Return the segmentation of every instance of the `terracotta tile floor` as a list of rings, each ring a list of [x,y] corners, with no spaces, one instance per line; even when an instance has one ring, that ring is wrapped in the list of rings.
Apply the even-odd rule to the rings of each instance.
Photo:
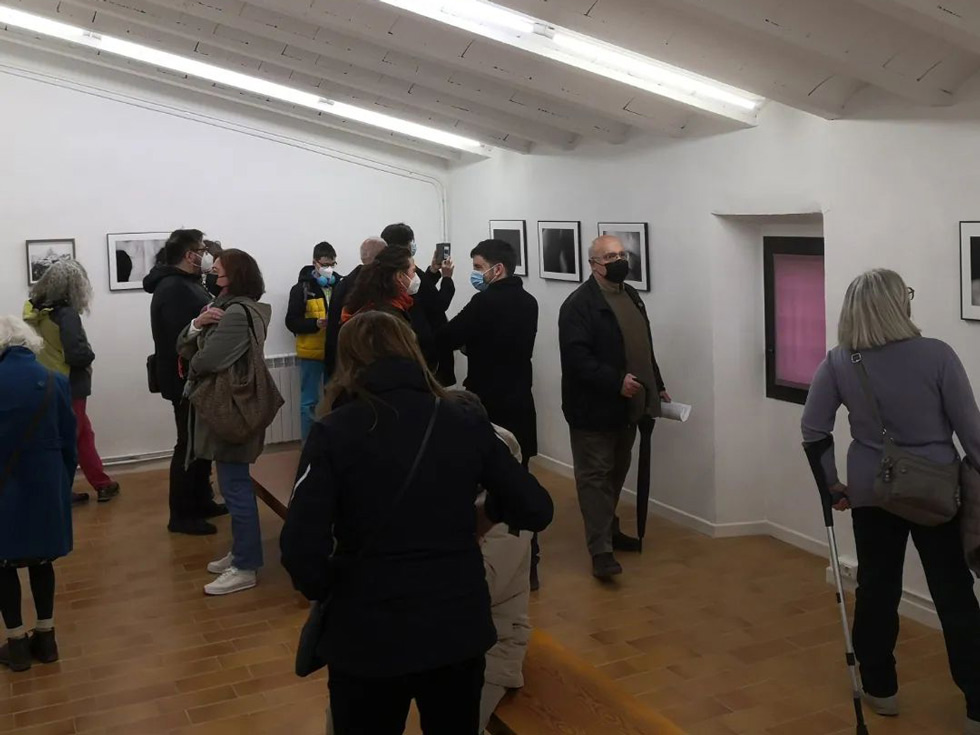
[[[229,519],[219,519],[220,535],[206,539],[167,535],[166,473],[152,472],[123,476],[123,496],[109,505],[77,508],[75,553],[58,563],[57,625],[63,661],[22,674],[0,671],[0,732],[21,735],[154,735],[312,735],[322,733],[326,692],[322,675],[303,682],[291,674],[294,645],[307,608],[276,561],[280,520],[262,506],[267,565],[255,590],[226,598],[206,599],[200,589],[210,578],[204,564],[228,551]],[[622,555],[626,572],[617,585],[602,585],[591,578],[573,488],[565,478],[539,472],[556,497],[557,521],[544,538],[543,587],[532,603],[534,622],[618,681],[625,690],[675,721],[693,735],[819,735],[853,733],[848,689],[831,590],[824,584],[824,561],[767,538],[713,540],[654,518],[650,524],[648,550],[641,556]],[[897,720],[870,719],[873,735],[939,735],[962,732],[962,702],[948,675],[940,635],[908,621],[900,645],[904,714]]]

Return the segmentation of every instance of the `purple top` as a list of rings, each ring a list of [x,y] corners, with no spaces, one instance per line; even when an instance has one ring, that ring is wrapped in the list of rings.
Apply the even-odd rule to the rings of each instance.
[[[897,445],[938,463],[951,463],[957,459],[958,453],[952,439],[954,431],[968,456],[980,461],[980,414],[969,379],[961,362],[951,347],[942,341],[919,337],[861,352],[884,423]],[[852,441],[848,454],[848,492],[852,507],[873,506],[873,485],[883,452],[882,434],[860,382],[857,366],[851,363],[851,352],[839,346],[830,352],[815,374],[803,414],[802,429],[804,443],[816,442],[832,434],[838,409],[843,403],[848,409]],[[829,484],[839,481],[834,452],[828,450],[821,459]]]

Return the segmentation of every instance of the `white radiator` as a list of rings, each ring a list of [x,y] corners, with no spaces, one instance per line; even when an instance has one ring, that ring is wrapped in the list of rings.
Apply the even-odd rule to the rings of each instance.
[[[274,421],[267,430],[265,444],[278,444],[301,441],[300,412],[301,411],[300,394],[301,378],[295,355],[266,356],[266,364],[285,402]]]

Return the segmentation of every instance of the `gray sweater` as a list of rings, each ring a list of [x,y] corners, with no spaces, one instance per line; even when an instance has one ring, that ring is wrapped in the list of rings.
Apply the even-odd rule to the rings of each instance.
[[[980,413],[966,371],[953,349],[942,341],[921,337],[889,344],[882,348],[861,352],[885,425],[899,446],[939,463],[951,463],[957,459],[957,451],[952,439],[954,431],[971,460],[980,461]],[[883,451],[882,435],[860,383],[857,366],[851,363],[851,352],[839,346],[832,350],[816,372],[802,418],[803,440],[810,443],[832,435],[838,409],[842,404],[848,408],[852,441],[848,454],[848,491],[852,507],[873,506],[873,484]],[[838,482],[838,475],[833,451],[828,451],[821,459],[829,482]]]

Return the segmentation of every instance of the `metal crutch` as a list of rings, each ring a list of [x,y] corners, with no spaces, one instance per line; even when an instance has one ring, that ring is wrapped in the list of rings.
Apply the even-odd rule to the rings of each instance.
[[[831,493],[821,461],[826,451],[833,451],[834,444],[831,436],[817,442],[804,443],[804,449],[820,495],[829,546],[830,560],[836,587],[836,596],[840,612],[846,649],[846,660],[852,684],[853,702],[857,722],[856,731],[857,735],[869,735],[863,714],[861,689],[856,668],[856,658],[854,652],[845,601],[833,515],[833,505],[841,499]]]

